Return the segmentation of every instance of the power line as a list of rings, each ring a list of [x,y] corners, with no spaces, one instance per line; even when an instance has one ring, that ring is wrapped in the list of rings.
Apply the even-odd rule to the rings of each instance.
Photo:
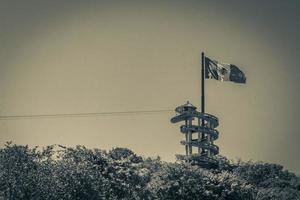
[[[151,114],[156,114],[170,112],[175,110],[141,110],[139,111],[131,111],[111,112],[104,112],[84,113],[65,113],[47,114],[27,115],[12,115],[0,116],[0,120],[8,120],[27,119],[31,119],[50,118],[59,118],[78,117],[91,117],[104,116],[123,115],[132,115]]]

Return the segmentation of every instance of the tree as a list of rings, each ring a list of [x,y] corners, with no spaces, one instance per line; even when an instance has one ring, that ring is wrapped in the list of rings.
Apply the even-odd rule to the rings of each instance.
[[[77,146],[73,148],[69,148],[62,146],[48,146],[42,149],[37,147],[31,148],[25,146],[8,143],[0,151],[0,199],[12,200],[17,199],[43,199],[47,200],[60,199],[72,200],[81,199],[106,199],[110,200],[123,199],[173,199],[232,200],[287,200],[300,199],[300,177],[284,169],[280,165],[258,162],[238,162],[234,163],[223,157],[217,157],[219,165],[217,169],[207,169],[185,162],[170,163],[161,161],[160,158],[143,158],[127,148],[115,148],[107,152],[99,149],[89,149],[83,146]]]

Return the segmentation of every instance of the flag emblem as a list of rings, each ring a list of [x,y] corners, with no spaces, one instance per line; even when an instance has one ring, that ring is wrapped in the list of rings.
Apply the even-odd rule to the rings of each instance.
[[[237,83],[246,83],[246,77],[244,73],[236,66],[232,64],[227,64],[218,62],[218,61],[213,60],[209,59],[211,58],[205,57],[205,78],[210,79],[214,79],[222,81],[231,81]]]

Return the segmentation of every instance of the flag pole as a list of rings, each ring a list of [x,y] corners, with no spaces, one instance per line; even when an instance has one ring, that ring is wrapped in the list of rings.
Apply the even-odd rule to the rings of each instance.
[[[204,72],[205,60],[204,52],[203,51],[201,55],[202,59],[202,63],[201,78],[201,112],[204,113],[205,113],[205,94],[204,96],[205,91],[204,84],[205,76]]]
[[[205,67],[205,59],[204,52],[202,52],[201,57],[202,66],[201,71],[201,113],[205,113],[205,82],[204,83],[205,79],[204,69]],[[198,134],[198,138],[199,142],[205,138],[205,135],[202,131],[201,135],[199,132]],[[205,150],[199,147],[198,149],[198,153],[200,154],[204,154],[205,152]],[[201,126],[204,127],[204,121],[202,118],[201,122]]]

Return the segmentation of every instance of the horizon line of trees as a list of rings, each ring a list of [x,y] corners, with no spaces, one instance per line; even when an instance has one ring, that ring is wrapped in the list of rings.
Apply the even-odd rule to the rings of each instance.
[[[97,149],[89,149],[83,146],[69,147],[58,145],[47,146],[42,149],[37,147],[31,148],[26,145],[18,145],[8,142],[0,150],[0,199],[8,200],[23,199],[40,199],[51,200],[61,199],[65,200],[94,199],[146,199],[166,199],[174,200],[178,199],[191,200],[195,199],[208,200],[289,200],[300,200],[300,177],[284,169],[281,165],[259,162],[244,162],[240,161],[232,162],[221,156],[218,157],[219,164],[216,169],[206,169],[180,161],[174,163],[161,161],[159,157],[155,158],[147,158],[139,156],[129,149],[125,148],[114,148],[108,151]]]

